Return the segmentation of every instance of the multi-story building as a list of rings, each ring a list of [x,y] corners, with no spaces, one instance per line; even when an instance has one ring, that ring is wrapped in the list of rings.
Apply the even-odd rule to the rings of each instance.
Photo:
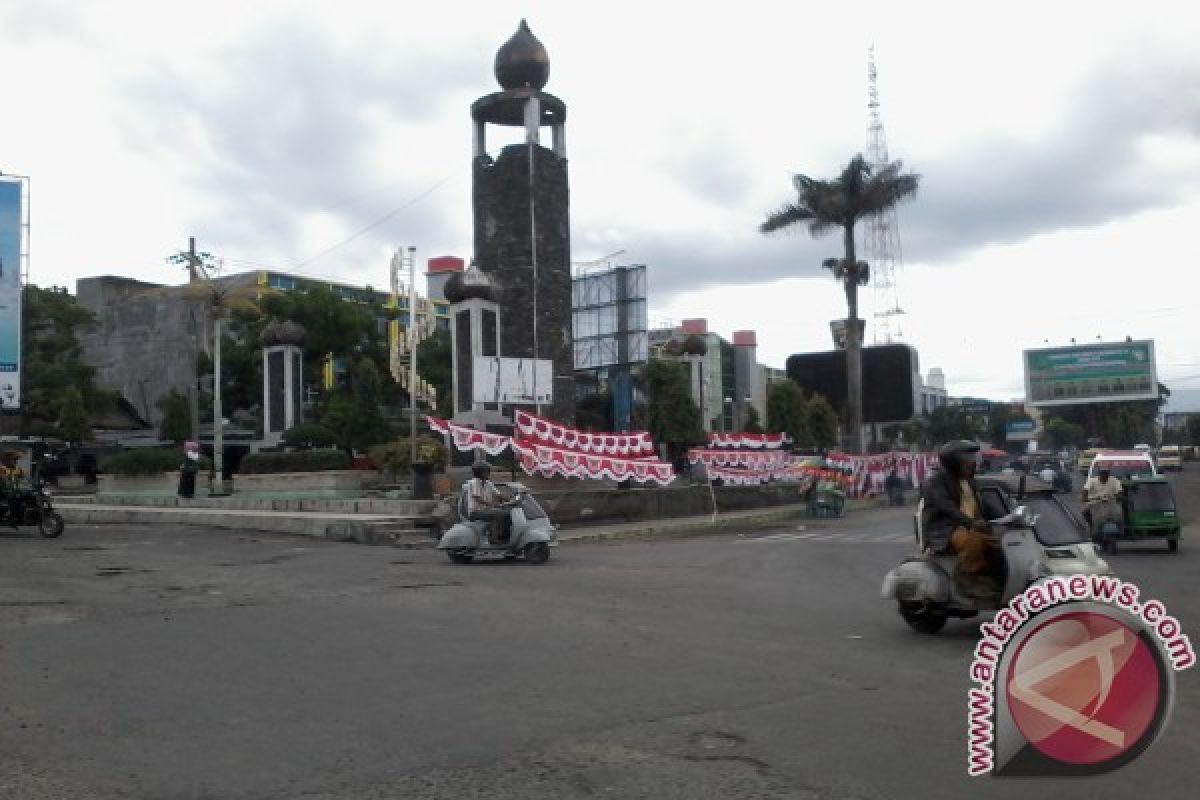
[[[781,370],[768,368],[757,362],[757,341],[755,331],[735,331],[732,336],[732,342],[709,330],[706,318],[684,320],[678,327],[654,329],[649,332],[649,349],[652,357],[680,361],[689,365],[692,382],[692,392],[707,431],[739,431],[744,428],[749,408],[753,407],[761,420],[765,423],[767,386],[772,377],[782,374]]]

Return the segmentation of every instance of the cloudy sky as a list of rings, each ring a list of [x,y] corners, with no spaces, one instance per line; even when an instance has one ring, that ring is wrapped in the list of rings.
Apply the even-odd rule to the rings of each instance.
[[[182,282],[184,274],[164,261],[193,235],[232,272],[263,266],[384,287],[394,248],[414,244],[420,257],[471,254],[469,104],[494,89],[493,53],[525,16],[552,58],[548,90],[567,102],[573,258],[581,263],[624,249],[616,261],[648,264],[652,317],[661,322],[706,316],[715,331],[758,330],[761,361],[781,367],[789,353],[830,349],[829,319],[845,314],[843,295],[818,264],[840,250],[837,236],[814,240],[804,231],[763,237],[756,230],[765,213],[790,198],[792,173],[831,176],[866,143],[866,51],[874,43],[890,156],[922,176],[919,197],[899,208],[901,333],[919,350],[922,370],[940,365],[954,394],[1006,399],[1023,395],[1022,348],[1129,336],[1156,339],[1160,378],[1176,390],[1200,390],[1200,235],[1200,19],[1182,3],[1140,2],[1134,16],[1071,3],[845,3],[831,5],[749,1],[711,6],[653,2],[365,2],[0,0],[0,171],[32,176],[32,282],[71,286],[79,276],[120,274],[151,281]]]

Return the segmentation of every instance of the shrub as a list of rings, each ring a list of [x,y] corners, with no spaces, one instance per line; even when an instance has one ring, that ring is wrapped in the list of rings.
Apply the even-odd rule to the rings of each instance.
[[[349,455],[339,449],[313,449],[290,452],[268,452],[252,453],[243,457],[239,465],[239,473],[248,474],[302,472],[313,472],[329,470],[347,470],[351,468],[351,461]]]
[[[402,438],[393,442],[371,448],[368,452],[371,459],[379,469],[393,473],[403,473],[411,470],[410,458],[411,447],[409,438]],[[443,469],[448,461],[448,453],[444,444],[438,439],[428,436],[417,436],[417,462],[432,464],[435,470]]]
[[[184,456],[181,451],[171,448],[145,448],[131,450],[103,459],[100,464],[100,472],[107,474],[133,476],[153,475],[178,470],[184,461]],[[204,464],[208,459],[202,459],[201,469],[206,468]]]
[[[301,423],[286,430],[282,436],[283,443],[290,447],[302,449],[325,448],[335,447],[339,444],[337,434],[325,426],[315,423]]]

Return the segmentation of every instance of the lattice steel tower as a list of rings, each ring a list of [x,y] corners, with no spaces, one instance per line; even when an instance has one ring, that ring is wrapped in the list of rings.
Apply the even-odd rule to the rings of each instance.
[[[905,313],[900,306],[897,284],[897,274],[902,264],[901,250],[896,209],[893,207],[865,221],[863,229],[863,255],[870,265],[874,304],[874,344],[891,343],[903,338],[899,317]],[[874,170],[889,162],[885,131],[881,116],[874,46],[869,48],[868,67],[868,117],[866,158]]]

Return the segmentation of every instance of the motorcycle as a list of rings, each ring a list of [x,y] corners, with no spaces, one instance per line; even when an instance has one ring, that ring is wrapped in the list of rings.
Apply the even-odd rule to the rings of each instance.
[[[557,546],[557,527],[550,522],[548,516],[524,485],[516,483],[498,485],[509,488],[513,496],[501,506],[508,510],[510,523],[507,539],[497,541],[491,522],[483,520],[469,520],[467,516],[465,490],[458,502],[460,521],[447,530],[440,539],[436,549],[445,550],[451,562],[459,564],[471,563],[476,557],[502,558],[508,560],[522,559],[532,564],[544,564],[549,558],[551,547]]]
[[[45,492],[44,485],[40,482],[15,488],[16,496],[11,502],[8,498],[0,499],[0,526],[16,527],[21,526],[37,527],[44,538],[57,538],[65,531],[65,523],[61,515],[55,511],[49,495]]]
[[[1091,521],[1091,536],[1094,543],[1109,553],[1115,553],[1117,549],[1116,539],[1124,535],[1125,531],[1124,511],[1121,503],[1117,498],[1106,497],[1101,499],[1088,500],[1087,505]]]
[[[939,632],[950,618],[972,618],[985,611],[997,611],[1031,585],[1049,576],[1085,574],[1111,575],[1111,568],[1098,554],[1082,524],[1055,496],[1051,487],[1026,496],[1023,491],[1016,496],[1027,503],[1012,508],[1013,498],[1004,491],[995,496],[992,507],[1001,502],[1007,513],[990,521],[994,532],[998,532],[1004,561],[1003,574],[998,576],[1000,591],[976,593],[958,575],[958,557],[952,553],[935,551],[924,537],[920,523],[923,500],[919,503],[914,522],[914,531],[919,553],[906,559],[886,575],[881,592],[882,597],[894,600],[901,617],[917,632],[933,634]]]

